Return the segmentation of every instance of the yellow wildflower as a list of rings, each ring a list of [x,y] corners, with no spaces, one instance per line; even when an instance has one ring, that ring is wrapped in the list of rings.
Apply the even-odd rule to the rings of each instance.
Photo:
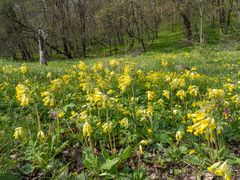
[[[164,100],[162,99],[160,99],[157,101],[160,106],[163,106],[164,104]]]
[[[153,100],[155,98],[156,94],[155,92],[151,91],[147,91],[147,96],[149,101]]]
[[[154,131],[150,128],[147,129],[149,135],[151,135],[153,132]]]
[[[92,66],[92,68],[95,73],[102,70],[103,68],[103,64],[100,62],[96,63]]]
[[[231,100],[238,105],[240,105],[240,95],[236,95],[232,97],[231,96]]]
[[[141,139],[140,144],[147,145],[149,144],[149,141],[147,140],[142,140]]]
[[[51,83],[51,90],[54,91],[60,91],[62,87],[63,83],[63,81],[62,80],[58,78],[59,79],[52,80]]]
[[[112,122],[108,122],[110,123],[105,123],[102,125],[103,131],[104,133],[111,132],[113,127],[113,126]]]
[[[219,89],[208,89],[208,97],[211,98],[223,98],[224,94],[225,94],[224,91],[225,90]]]
[[[47,78],[51,78],[52,77],[52,73],[50,71],[49,73],[48,71]]]
[[[187,92],[191,95],[193,96],[197,96],[198,92],[198,87],[194,85],[190,85],[188,88]]]
[[[92,128],[90,124],[86,121],[83,126],[83,136],[86,137],[86,136],[89,137],[90,136],[92,132]]]
[[[116,67],[120,65],[118,64],[120,64],[117,60],[113,59],[109,61],[109,65],[113,67]]]
[[[37,136],[41,141],[45,140],[46,137],[45,136],[44,132],[41,130],[40,130],[37,135]]]
[[[141,143],[139,146],[139,151],[142,156],[144,153]]]
[[[119,124],[124,127],[128,127],[129,123],[128,125],[128,119],[127,118],[123,118],[120,122],[119,120]]]
[[[170,82],[170,86],[174,89],[185,86],[185,79],[181,78],[175,78]]]
[[[180,131],[177,131],[175,136],[177,141],[180,141],[182,139],[183,135],[184,134]]]
[[[181,100],[185,100],[184,99],[186,96],[186,92],[183,90],[179,90],[178,92],[177,90],[176,96],[178,96]]]
[[[64,111],[61,111],[58,115],[59,118],[61,118],[65,115]]]
[[[167,90],[163,90],[163,96],[167,98],[168,100],[170,97],[170,92]]]
[[[46,92],[42,92],[41,94],[44,98],[42,100],[44,104],[44,106],[48,106],[53,107],[55,103],[54,102],[54,97],[52,93],[48,91],[44,91]]]
[[[19,68],[21,73],[24,74],[28,72],[28,66],[27,68],[26,64],[24,64]]]
[[[132,79],[130,75],[128,74],[124,74],[126,75],[122,75],[119,80],[119,88],[120,88],[122,92],[126,91],[126,89],[131,83]]]
[[[84,62],[80,61],[78,65],[78,67],[80,70],[85,72],[87,70],[87,66]]]
[[[214,163],[212,166],[208,167],[208,171],[215,174],[215,175],[223,177],[226,180],[231,180],[231,171],[227,163],[227,159],[225,162],[219,161],[221,162]]]
[[[195,149],[190,149],[189,154],[190,155],[194,154],[196,152]]]
[[[86,121],[87,117],[88,117],[87,112],[88,111],[82,111],[80,114],[80,115],[78,119],[78,120],[82,121]]]
[[[15,127],[15,131],[13,135],[14,139],[17,140],[21,139],[23,136],[23,128],[21,127],[17,127],[16,129]]]
[[[18,84],[16,88],[16,97],[18,101],[19,101],[21,106],[28,106],[30,103],[32,99],[31,100],[31,95],[30,91],[26,86],[22,84]]]

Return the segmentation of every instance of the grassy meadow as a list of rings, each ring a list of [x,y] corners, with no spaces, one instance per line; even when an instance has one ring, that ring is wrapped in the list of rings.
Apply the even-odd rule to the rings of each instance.
[[[118,58],[106,58],[90,59],[82,61],[55,61],[49,62],[48,66],[41,66],[37,63],[25,63],[0,60],[0,179],[49,179],[136,179],[211,179],[215,177],[229,180],[240,178],[240,140],[240,51],[216,51],[206,48],[194,48],[183,51],[163,52],[152,51],[137,57],[126,56]]]

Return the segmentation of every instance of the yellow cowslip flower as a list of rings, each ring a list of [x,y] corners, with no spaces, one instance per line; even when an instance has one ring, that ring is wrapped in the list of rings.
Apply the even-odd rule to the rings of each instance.
[[[223,98],[225,94],[224,90],[220,89],[208,89],[208,93],[207,94],[209,98]]]
[[[102,92],[97,88],[94,89],[93,99],[94,103],[98,103],[103,101],[104,97],[102,96],[104,96]]]
[[[160,99],[157,101],[160,106],[163,106],[164,104],[164,100],[162,99]]]
[[[85,72],[86,70],[87,72],[87,65],[83,62],[81,60],[77,66],[80,70]]]
[[[141,143],[139,146],[139,151],[142,156],[144,153]]]
[[[53,94],[49,91],[46,91],[41,93],[42,97],[44,97],[42,100],[44,104],[44,106],[48,106],[53,107],[55,103]]]
[[[142,156],[144,153],[142,144],[143,145],[148,145],[149,143],[149,141],[147,140],[141,140],[139,146],[139,151]]]
[[[74,111],[71,112],[70,120],[72,120],[78,116],[78,115],[79,114]]]
[[[184,134],[180,131],[177,131],[175,137],[177,141],[180,141],[182,139],[183,135]]]
[[[115,76],[117,74],[113,71],[112,70],[109,74],[111,78]]]
[[[87,111],[82,111],[80,114],[80,116],[78,118],[79,121],[86,121],[88,116]]]
[[[175,78],[170,82],[170,86],[174,89],[176,89],[180,87],[184,87],[185,85],[185,79],[183,78]]]
[[[58,113],[58,118],[62,118],[65,114],[64,111],[60,111],[62,112]]]
[[[149,101],[153,100],[156,96],[156,93],[152,91],[147,91],[147,96]]]
[[[117,59],[113,59],[109,61],[109,65],[112,67],[116,67],[120,65],[119,61],[115,60]]]
[[[154,109],[154,107],[150,105],[150,107],[149,105],[147,109],[146,110],[146,114],[150,119],[153,115]]]
[[[159,80],[161,76],[160,72],[154,72],[150,71],[147,76],[148,77],[146,77],[148,81],[147,82],[151,84],[155,84],[158,83]]]
[[[196,150],[195,152],[195,149],[190,149],[189,151],[189,155],[191,155],[195,154]]]
[[[41,141],[45,140],[46,137],[45,136],[44,132],[41,130],[40,130],[37,135],[38,139],[42,140]]]
[[[9,83],[5,81],[1,83],[0,84],[0,90],[2,90],[6,88],[9,84]]]
[[[140,144],[147,145],[149,144],[149,141],[147,140],[142,140],[141,139]]]
[[[18,140],[22,138],[23,136],[23,128],[22,127],[19,127],[15,128],[15,130],[13,136],[15,140]]]
[[[99,63],[96,63],[92,66],[92,70],[96,73],[102,70],[103,68],[103,64],[101,62],[97,62]]]
[[[123,68],[123,69],[124,74],[129,74],[129,73],[132,69],[131,65],[129,64],[125,64]]]
[[[179,111],[178,109],[174,109],[173,112],[174,115],[176,115],[180,112]]]
[[[28,72],[28,66],[27,68],[26,64],[22,64],[22,65],[19,69],[22,74],[24,74]]]
[[[198,87],[194,85],[190,85],[188,88],[187,92],[191,95],[196,97],[198,93]]]
[[[163,94],[162,95],[168,99],[170,98],[170,92],[167,90],[163,90]]]
[[[192,66],[191,71],[197,71],[197,67],[195,67],[197,66],[193,67]]]
[[[129,126],[128,119],[127,118],[123,118],[120,122],[119,120],[119,124],[124,127],[128,127]]]
[[[188,132],[192,133],[197,136],[206,132],[209,132],[210,134],[210,138],[211,142],[213,140],[212,137],[213,129],[214,131],[217,127],[216,126],[215,120],[208,115],[207,113],[200,111],[196,111],[196,113],[192,114],[188,114],[188,117],[191,118],[194,123],[193,125],[189,126],[188,125],[187,132]],[[208,139],[208,136],[207,137]]]
[[[104,69],[105,75],[106,77],[110,76],[110,71],[107,67]]]
[[[32,100],[31,98],[31,94],[29,89],[24,85],[22,84],[18,84],[16,88],[16,97],[18,101],[19,101],[21,106],[28,106]]]
[[[232,97],[231,96],[231,100],[235,103],[237,104],[235,105],[240,105],[240,95],[236,95]]]
[[[132,79],[130,75],[129,74],[125,74],[125,75],[120,76],[119,81],[119,86],[118,87],[122,90],[120,91],[125,92],[127,87],[130,86],[130,85],[132,81]]]
[[[177,96],[182,100],[184,100],[186,96],[186,92],[183,90],[179,90],[178,92],[177,90],[176,96]]]
[[[149,135],[152,135],[153,131],[151,128],[148,128],[147,131]]]
[[[195,72],[191,72],[190,74],[190,78],[193,79],[197,79],[201,77],[201,75]]]
[[[61,77],[62,81],[64,84],[68,84],[70,80],[70,76],[66,74]]]
[[[222,85],[229,90],[228,91],[232,92],[234,90],[235,86],[235,85],[231,83],[227,83],[227,84]]]
[[[51,83],[51,90],[54,91],[60,91],[62,87],[63,83],[63,81],[62,80],[58,78],[59,79],[52,80]]]
[[[52,77],[52,73],[50,71],[49,73],[48,71],[47,78],[51,78]]]
[[[139,78],[139,79],[143,79],[144,78],[144,74],[142,70],[137,70],[137,72],[136,73]]]
[[[231,180],[231,171],[227,163],[227,159],[225,162],[219,161],[221,162],[214,163],[212,166],[208,167],[208,171],[215,174],[216,176],[220,176],[224,178],[226,180]]]
[[[112,95],[114,92],[114,90],[110,89],[107,93],[107,95]]]
[[[166,60],[162,60],[161,63],[161,64],[163,67],[167,67],[168,66],[168,62]]]
[[[92,132],[92,128],[90,124],[86,121],[83,126],[83,131],[82,129],[83,133],[84,138],[85,137],[89,137],[90,136]]]
[[[112,122],[108,122],[110,123],[105,123],[102,125],[103,131],[104,133],[108,133],[112,131],[113,126]]]

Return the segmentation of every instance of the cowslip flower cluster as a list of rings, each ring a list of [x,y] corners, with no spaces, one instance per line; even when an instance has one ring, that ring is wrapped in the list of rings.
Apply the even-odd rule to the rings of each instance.
[[[18,101],[19,101],[21,106],[28,106],[32,100],[31,97],[31,93],[27,86],[26,86],[22,84],[18,84],[16,88],[16,97]]]
[[[178,92],[177,90],[176,96],[177,96],[182,100],[184,100],[186,96],[186,92],[183,90],[179,90]]]
[[[44,104],[44,106],[48,106],[53,107],[55,103],[53,94],[49,91],[46,91],[41,93],[42,97],[44,97],[42,100]]]
[[[184,134],[180,131],[177,131],[175,137],[177,141],[180,141],[182,139],[183,135]]]
[[[198,91],[199,91],[198,87],[194,85],[190,85],[188,88],[187,92],[191,95],[195,97],[198,95]]]
[[[13,136],[15,140],[18,140],[22,138],[23,136],[23,128],[22,127],[19,127],[15,128],[15,130]]]
[[[144,154],[143,147],[144,146],[148,145],[149,143],[149,141],[147,140],[141,140],[139,146],[139,151],[142,156]]]
[[[224,90],[220,89],[208,89],[208,97],[211,98],[219,98],[219,99],[223,98],[225,94]]]
[[[85,137],[89,137],[90,136],[92,132],[92,128],[90,124],[86,121],[83,126],[83,130],[82,130],[84,138]]]
[[[223,177],[226,180],[230,180],[232,179],[230,167],[228,165],[227,160],[223,162],[221,161],[213,164],[212,166],[208,167],[208,171],[215,174],[217,176]]]
[[[132,81],[132,79],[130,75],[129,74],[125,74],[121,76],[120,75],[119,82],[119,87],[123,93],[124,92],[125,92],[127,87],[130,86],[130,85]]]
[[[156,93],[152,91],[147,91],[147,96],[149,101],[153,100],[156,96]]]
[[[23,64],[19,69],[22,74],[24,74],[28,72],[28,66],[27,68],[26,64]]]
[[[37,135],[37,136],[40,141],[44,141],[46,138],[45,133],[41,130],[40,130]]]
[[[127,118],[123,118],[123,119],[119,121],[119,124],[123,127],[128,127],[129,125],[128,119]]]
[[[109,123],[104,123],[102,126],[104,134],[105,133],[110,133],[112,131],[113,127],[113,123],[111,122],[107,122]]]
[[[214,118],[210,117],[207,113],[200,111],[198,111],[192,114],[188,114],[188,118],[191,118],[194,124],[190,126],[188,126],[187,131],[188,132],[192,133],[196,136],[201,135],[205,133],[210,133],[210,140],[212,140],[213,134],[212,136],[213,130],[217,129],[216,128],[216,124]],[[208,135],[205,136],[208,138]]]

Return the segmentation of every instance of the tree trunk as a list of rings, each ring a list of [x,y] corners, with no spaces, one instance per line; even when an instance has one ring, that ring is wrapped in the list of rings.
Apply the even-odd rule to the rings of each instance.
[[[181,15],[183,19],[183,33],[185,38],[189,41],[193,40],[192,39],[192,32],[190,18],[188,17],[189,16],[183,13],[181,13]]]
[[[45,43],[47,36],[42,29],[40,29],[38,30],[39,36],[39,40],[38,38],[39,46],[39,60],[41,65],[47,65],[47,61],[45,47],[46,46]]]

